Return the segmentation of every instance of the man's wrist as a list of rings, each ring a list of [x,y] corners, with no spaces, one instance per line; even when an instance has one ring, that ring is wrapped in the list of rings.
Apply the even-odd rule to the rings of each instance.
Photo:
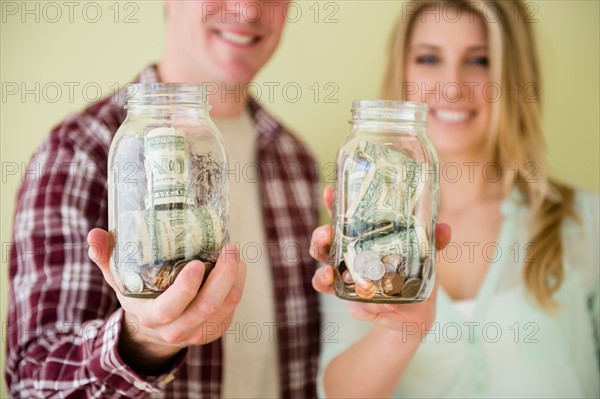
[[[174,345],[170,345],[160,341],[152,334],[147,333],[144,327],[139,324],[135,318],[124,311],[123,322],[119,339],[118,350],[119,354],[124,362],[128,365],[136,372],[143,375],[152,376],[160,375],[169,371],[172,365],[172,359],[184,348]]]

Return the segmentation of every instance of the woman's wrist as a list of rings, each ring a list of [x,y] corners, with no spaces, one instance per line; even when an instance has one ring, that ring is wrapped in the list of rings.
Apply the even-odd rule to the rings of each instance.
[[[397,345],[414,345],[418,346],[422,341],[427,332],[425,323],[410,322],[402,322],[400,326],[395,326],[394,328],[390,328],[380,325],[375,325],[372,332],[377,335],[379,339],[387,343]]]

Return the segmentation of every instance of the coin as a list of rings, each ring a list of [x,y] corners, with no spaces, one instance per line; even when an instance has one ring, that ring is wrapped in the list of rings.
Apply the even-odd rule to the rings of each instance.
[[[404,277],[400,274],[393,272],[387,272],[382,278],[379,282],[382,291],[387,295],[398,295],[401,291],[404,285]]]
[[[405,268],[406,272],[404,273],[409,279],[412,278],[420,278],[422,274],[421,262],[420,258],[411,258],[405,260]]]
[[[159,291],[163,291],[167,289],[169,285],[169,275],[172,269],[172,267],[168,264],[164,264],[160,266],[150,267],[145,267],[140,274],[140,276],[145,283],[148,288],[152,290]]]
[[[354,284],[354,281],[349,270],[344,270],[342,274],[342,280],[347,284]]]
[[[430,257],[428,257],[423,260],[423,272],[422,270],[423,278],[424,280],[428,280],[432,278],[433,274],[433,269],[432,262]]]
[[[369,299],[373,297],[377,291],[376,284],[372,281],[368,279],[361,279],[356,283],[354,288],[357,295],[364,299]]]
[[[175,263],[169,277],[169,285],[173,285],[174,282],[181,270],[190,262],[195,259],[189,259],[185,260],[181,260]],[[205,265],[205,270],[201,284],[202,287],[208,277],[209,273],[211,272],[215,265],[211,262],[206,261],[202,263]]]
[[[385,268],[378,255],[375,251],[366,250],[357,254],[354,263],[354,268],[357,273],[362,277],[367,278],[371,280],[379,280],[385,273]]]
[[[132,271],[121,272],[121,279],[123,284],[128,291],[132,293],[139,293],[143,291],[144,287],[144,283],[141,277],[136,273]]]
[[[406,281],[401,291],[401,296],[405,298],[413,298],[417,296],[420,290],[422,284],[422,280],[418,278],[414,278]]]
[[[387,255],[382,258],[382,263],[383,261],[386,271],[387,272],[398,272],[398,268],[402,261],[402,257],[396,254],[390,254],[388,255]]]
[[[201,288],[206,281],[211,271],[214,269],[215,265],[214,263],[206,261],[207,262],[203,262],[205,266],[205,271],[202,282],[201,283]]]
[[[407,272],[407,264],[408,264],[407,260],[403,259],[401,263],[399,265],[397,271],[397,273],[401,274],[405,276],[406,276]]]

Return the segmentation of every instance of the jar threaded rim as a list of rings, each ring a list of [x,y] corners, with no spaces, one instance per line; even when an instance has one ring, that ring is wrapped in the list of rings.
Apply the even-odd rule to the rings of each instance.
[[[207,99],[207,91],[205,85],[201,84],[177,82],[153,82],[151,83],[135,83],[127,85],[126,108],[140,106],[175,106],[194,107],[210,109]]]
[[[424,103],[411,102],[394,100],[386,100],[376,99],[374,100],[355,100],[352,104],[352,118],[351,122],[355,122],[367,120],[392,121],[415,122],[427,123],[428,106]]]

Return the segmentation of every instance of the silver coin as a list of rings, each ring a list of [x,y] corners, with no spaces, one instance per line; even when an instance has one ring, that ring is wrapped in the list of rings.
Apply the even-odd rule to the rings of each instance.
[[[345,270],[342,274],[342,280],[347,284],[354,284],[354,279],[353,281],[352,276],[349,270]]]
[[[126,289],[132,293],[141,293],[144,288],[144,283],[141,277],[137,273],[130,271],[125,271],[121,275],[122,282]]]
[[[406,265],[406,269],[405,275],[409,278],[420,278],[422,274],[421,271],[422,271],[422,267],[421,260],[418,258],[410,258],[405,260]]]
[[[423,270],[422,274],[424,280],[428,280],[432,278],[433,274],[433,270],[432,259],[428,257],[424,259],[423,264]]]
[[[389,254],[391,255],[387,255],[382,258],[382,263],[383,261],[386,271],[387,272],[398,272],[398,268],[402,262],[402,258],[398,255],[394,254]]]
[[[376,281],[382,278],[385,273],[385,267],[378,254],[373,251],[367,250],[359,253],[356,257],[354,261],[355,270],[360,276],[371,280]]]

